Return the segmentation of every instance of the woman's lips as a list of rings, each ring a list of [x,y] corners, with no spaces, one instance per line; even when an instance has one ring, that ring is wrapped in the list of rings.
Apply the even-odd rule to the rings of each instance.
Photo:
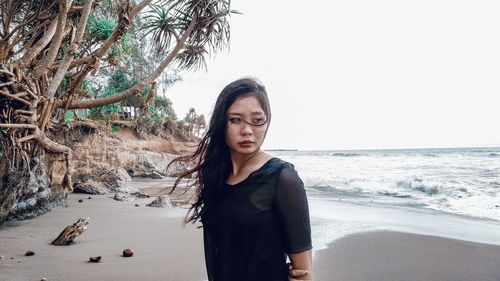
[[[253,143],[252,141],[245,141],[241,142],[238,144],[242,147],[250,147],[254,144]]]

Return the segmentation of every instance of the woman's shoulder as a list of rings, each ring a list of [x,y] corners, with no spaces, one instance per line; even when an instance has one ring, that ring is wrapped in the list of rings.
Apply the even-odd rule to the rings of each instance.
[[[277,157],[273,157],[267,161],[262,168],[264,168],[260,171],[265,174],[280,174],[284,171],[286,170],[285,174],[290,172],[296,174],[295,168],[293,164]]]

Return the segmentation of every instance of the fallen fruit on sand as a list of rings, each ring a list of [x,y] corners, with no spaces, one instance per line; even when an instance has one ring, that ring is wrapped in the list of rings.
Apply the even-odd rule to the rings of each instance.
[[[89,262],[93,262],[96,263],[100,262],[100,261],[102,257],[103,256],[98,256],[96,257],[90,257]]]
[[[32,256],[36,254],[32,251],[27,251],[25,254],[25,256]]]
[[[139,204],[135,204],[135,207],[140,207],[140,205]]]
[[[89,196],[88,199],[92,199],[93,198]]]
[[[134,253],[133,250],[129,249],[125,249],[123,252],[123,256],[126,257],[132,257]]]
[[[84,201],[81,199],[79,199],[78,202],[82,203]]]

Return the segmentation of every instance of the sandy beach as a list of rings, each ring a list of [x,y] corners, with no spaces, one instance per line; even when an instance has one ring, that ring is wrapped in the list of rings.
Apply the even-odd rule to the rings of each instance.
[[[56,209],[32,220],[4,223],[0,228],[0,256],[5,257],[0,262],[0,281],[40,280],[43,276],[51,281],[60,280],[84,281],[89,280],[206,280],[203,254],[201,230],[192,225],[182,226],[182,216],[185,211],[179,208],[156,208],[143,206],[154,199],[138,199],[131,202],[121,202],[113,200],[111,195],[91,196],[83,194],[70,194],[66,202],[67,207]],[[69,246],[53,246],[49,243],[66,227],[82,217],[90,217],[90,223],[86,232],[76,238],[75,243]],[[134,250],[134,256],[129,258],[122,257],[122,251],[127,248]],[[88,263],[89,258],[95,256],[103,256],[100,263]],[[35,251],[35,256],[24,256],[27,250]],[[137,202],[141,207],[134,207]],[[83,202],[79,203],[80,198]]]
[[[420,235],[398,232],[378,231],[350,235],[335,241],[326,249],[318,252],[314,260],[315,266],[316,280],[323,281],[359,281],[363,280],[380,281],[430,281],[434,280],[445,281],[500,281],[500,246],[468,242],[464,241],[433,236]]]
[[[32,220],[7,222],[0,227],[0,273],[0,281],[40,280],[44,276],[48,281],[65,280],[152,280],[201,281],[206,279],[203,254],[201,230],[192,225],[183,226],[182,221],[185,210],[178,208],[153,208],[143,206],[153,199],[138,199],[132,202],[121,202],[113,200],[111,195],[91,196],[83,194],[70,194],[64,207],[52,211]],[[455,281],[459,280],[500,281],[500,246],[468,242],[452,239],[396,232],[377,231],[354,234],[334,241],[327,249],[318,251],[315,255],[314,264],[315,280],[322,281],[389,280],[428,280]],[[53,246],[49,244],[64,227],[75,222],[79,217],[90,217],[90,223],[86,232],[76,239],[74,244],[69,246]],[[122,251],[129,247],[135,251],[134,257],[126,258],[121,256]],[[103,256],[100,263],[88,263],[91,256]],[[28,250],[36,252],[34,256],[23,256]],[[137,202],[141,207],[134,207]]]

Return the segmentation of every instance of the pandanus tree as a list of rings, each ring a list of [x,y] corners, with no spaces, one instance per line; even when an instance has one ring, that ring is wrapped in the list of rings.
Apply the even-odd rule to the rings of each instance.
[[[232,12],[229,0],[156,0],[131,1],[127,0],[0,0],[0,140],[1,144],[0,183],[0,223],[5,220],[12,208],[23,209],[15,203],[36,197],[37,191],[32,186],[34,181],[44,185],[56,185],[49,176],[50,170],[44,163],[47,155],[64,155],[62,162],[66,165],[66,174],[58,183],[63,190],[71,190],[70,162],[71,148],[58,140],[57,136],[64,128],[65,111],[76,109],[88,109],[109,105],[138,96],[147,86],[155,87],[155,81],[169,65],[175,64],[178,69],[195,69],[205,66],[205,57],[227,47],[230,35],[228,17]],[[85,87],[86,78],[95,74],[101,69],[117,63],[114,55],[122,40],[134,24],[139,27],[144,37],[150,40],[161,61],[139,82],[127,89],[115,94],[98,98],[91,97]],[[99,12],[105,4],[114,16],[112,28],[106,35],[94,36],[89,25],[93,15]]]

